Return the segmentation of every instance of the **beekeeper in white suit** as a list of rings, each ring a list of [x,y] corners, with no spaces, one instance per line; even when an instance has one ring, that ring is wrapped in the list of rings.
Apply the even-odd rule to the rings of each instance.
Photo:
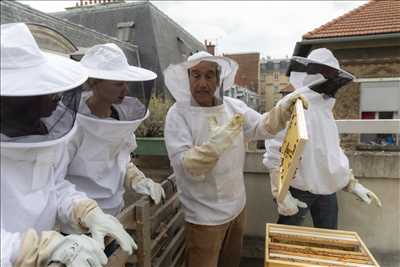
[[[80,97],[80,86],[87,78],[87,73],[79,64],[69,59],[49,53],[45,53],[40,50],[26,25],[21,23],[1,25],[1,185],[1,266],[46,266],[53,262],[62,263],[67,266],[104,266],[108,261],[102,250],[104,246],[102,238],[106,235],[114,236],[128,253],[132,253],[133,241],[114,217],[104,214],[94,201],[90,199],[83,193],[76,191],[73,185],[64,179],[68,158],[66,151],[66,144],[76,132],[75,121],[76,107]],[[84,232],[91,232],[93,239],[85,235],[72,235],[65,237],[53,230],[56,219]]]
[[[356,195],[368,204],[374,201],[380,206],[380,200],[374,193],[363,186],[355,179],[350,168],[348,159],[341,148],[339,135],[332,110],[335,103],[335,94],[343,86],[354,79],[353,75],[341,69],[337,60],[331,52],[326,47],[312,51],[307,58],[299,57],[292,57],[291,64],[290,82],[298,92],[305,97],[309,104],[309,108],[305,112],[305,117],[309,139],[305,146],[300,165],[292,182],[288,194],[282,203],[277,203],[280,216],[277,223],[299,225],[303,222],[306,213],[310,210],[314,227],[336,229],[338,221],[338,207],[336,193],[343,189]],[[278,133],[274,139],[265,140],[266,151],[263,162],[270,172],[272,194],[275,199],[278,193],[279,169],[281,159],[279,150],[285,135],[286,129]],[[286,96],[282,101],[290,98],[293,93]]]
[[[246,201],[243,174],[245,151],[245,141],[271,137],[285,127],[285,123],[289,118],[292,105],[299,96],[294,96],[268,113],[261,115],[239,100],[223,96],[223,91],[229,89],[233,84],[238,67],[237,63],[226,57],[213,56],[205,52],[199,52],[189,57],[187,62],[169,66],[164,73],[166,85],[176,101],[167,113],[165,128],[165,139],[169,157],[175,174],[180,198],[185,213],[186,227],[186,264],[191,267],[239,266],[245,219],[244,209]]]
[[[129,65],[123,52],[116,44],[101,44],[88,49],[80,63],[88,72],[89,78],[85,85],[85,90],[82,95],[77,116],[78,131],[74,138],[70,143],[68,150],[71,157],[71,162],[68,168],[67,180],[75,184],[78,190],[85,192],[89,197],[97,201],[98,205],[107,213],[115,216],[121,211],[124,205],[123,195],[125,191],[124,186],[129,190],[149,195],[158,204],[164,196],[164,192],[160,184],[148,178],[130,162],[130,153],[137,147],[134,132],[140,124],[149,115],[148,106],[154,81],[157,76],[154,72],[141,68]],[[62,231],[68,233],[73,230],[63,226]]]

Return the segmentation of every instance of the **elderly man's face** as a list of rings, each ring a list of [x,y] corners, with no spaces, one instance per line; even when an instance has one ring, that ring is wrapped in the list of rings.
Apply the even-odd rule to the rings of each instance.
[[[194,66],[189,70],[189,76],[190,88],[192,96],[197,103],[201,106],[214,106],[214,95],[218,85],[219,81],[217,67],[219,66],[214,62],[202,61]]]

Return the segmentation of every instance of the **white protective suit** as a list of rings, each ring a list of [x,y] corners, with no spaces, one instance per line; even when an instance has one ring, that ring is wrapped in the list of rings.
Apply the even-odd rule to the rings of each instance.
[[[340,141],[337,126],[332,111],[335,102],[335,98],[325,98],[320,94],[311,90],[308,87],[294,88],[303,95],[309,103],[309,107],[305,112],[305,117],[309,139],[305,145],[300,165],[296,172],[296,175],[291,184],[292,187],[315,194],[321,194],[325,195],[334,193],[344,188],[349,182],[349,176],[350,172],[348,159],[340,147]],[[266,152],[264,156],[263,164],[270,170],[279,169],[280,163],[280,153],[279,149],[285,136],[286,129],[276,135],[276,137],[265,141]]]
[[[280,101],[284,101],[296,93],[302,94],[310,104],[309,109],[304,111],[309,139],[305,145],[300,165],[290,186],[303,191],[308,191],[314,194],[327,195],[337,192],[343,189],[356,195],[365,202],[369,204],[375,199],[377,205],[381,206],[380,200],[374,193],[363,186],[355,179],[350,168],[348,159],[340,146],[339,132],[332,112],[336,99],[334,98],[336,91],[355,78],[353,75],[341,69],[338,61],[329,49],[321,48],[312,51],[307,58],[297,57],[292,58],[292,70],[290,74],[290,82],[297,91],[286,96]],[[265,140],[266,151],[263,162],[270,171],[271,175],[271,186],[273,195],[277,193],[277,175],[280,164],[280,154],[279,149],[283,141],[286,130],[282,130],[274,139]],[[300,202],[289,196],[289,203],[278,203],[278,210],[282,211],[283,215],[293,215],[298,211],[294,204]]]
[[[65,174],[68,163],[68,155],[66,151],[66,144],[76,132],[76,127],[71,125],[65,132],[58,132],[52,129],[47,135],[20,135],[16,137],[10,137],[4,134],[2,127],[1,142],[1,175],[1,266],[12,266],[20,255],[24,235],[30,228],[40,232],[53,229],[56,219],[79,228],[79,222],[73,215],[75,203],[88,200],[87,196],[83,193],[76,191],[73,185],[64,179]],[[19,97],[42,95],[51,95],[75,88],[83,83],[87,78],[86,72],[77,63],[65,58],[40,51],[26,25],[21,23],[1,25],[1,96]],[[43,119],[43,122],[49,130],[51,120]],[[30,257],[34,260],[34,252]],[[5,116],[2,120],[7,120],[7,116]],[[35,249],[33,243],[30,248]],[[6,100],[1,104],[6,105]]]
[[[64,223],[72,226],[77,223],[72,217],[72,211],[74,204],[87,198],[84,193],[76,191],[73,185],[64,179],[65,172],[68,165],[68,156],[66,152],[68,140],[72,137],[76,130],[74,127],[68,135],[62,138],[39,147],[37,142],[33,148],[31,143],[23,143],[27,146],[9,147],[2,144],[1,149],[1,199],[1,215],[2,241],[6,242],[8,249],[4,251],[2,245],[1,263],[14,262],[22,237],[20,233],[26,232],[30,228],[34,228],[37,232],[48,230],[52,230],[57,219]],[[79,228],[79,224],[74,226]],[[11,247],[7,244],[13,244]]]
[[[228,58],[212,56],[204,52],[199,52],[189,58],[188,62],[169,66],[164,73],[166,84],[176,101],[167,113],[165,128],[165,139],[169,157],[175,173],[180,198],[185,214],[185,220],[191,223],[205,225],[219,225],[227,222],[238,216],[245,206],[246,200],[243,176],[243,171],[245,156],[245,141],[267,138],[272,136],[267,130],[266,122],[268,116],[262,115],[250,108],[242,101],[228,97],[223,97],[223,104],[211,107],[202,107],[193,105],[188,76],[188,69],[204,60],[215,62],[220,66],[220,90],[227,90],[233,85],[235,75],[238,67],[236,63]],[[204,174],[195,175],[186,168],[184,157],[186,152],[197,146],[202,146],[209,138],[209,118],[215,116],[218,125],[226,125],[236,114],[242,114],[244,118],[244,124],[238,137],[234,139],[232,147],[221,154],[212,169]],[[215,98],[221,97],[222,93],[217,88]]]
[[[80,190],[86,193],[90,198],[95,199],[100,207],[107,213],[115,216],[120,212],[123,206],[124,182],[125,173],[130,159],[130,153],[135,150],[137,146],[134,132],[143,120],[147,118],[148,112],[145,117],[135,120],[136,113],[135,109],[144,106],[135,98],[129,97],[125,97],[122,103],[114,106],[120,115],[120,120],[111,119],[99,119],[94,116],[82,115],[91,113],[85,102],[90,95],[90,93],[83,95],[81,102],[78,115],[77,114],[78,133],[70,143],[68,149],[72,159],[68,169],[67,180],[71,181]]]
[[[146,106],[135,97],[125,96],[120,104],[112,104],[120,119],[108,118],[99,118],[93,114],[87,104],[87,100],[93,95],[90,87],[82,95],[77,116],[78,131],[76,135],[69,145],[68,150],[71,160],[66,179],[73,183],[80,190],[84,192],[91,198],[95,200],[105,213],[115,216],[121,211],[124,205],[123,197],[125,190],[124,185],[131,152],[135,150],[137,146],[134,132],[139,127],[140,123],[148,117],[149,113]],[[85,54],[80,63],[88,72],[90,78],[103,79],[114,81],[134,82],[151,81],[158,77],[154,72],[141,68],[129,65],[126,57],[121,49],[114,44],[102,44],[90,48]],[[62,231],[69,233],[74,230],[63,224]],[[156,186],[149,184],[162,190],[161,186]]]

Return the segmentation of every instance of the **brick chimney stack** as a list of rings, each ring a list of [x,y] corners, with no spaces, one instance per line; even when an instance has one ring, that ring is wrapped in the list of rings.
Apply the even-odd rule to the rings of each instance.
[[[210,55],[215,55],[215,45],[211,43],[213,42],[209,41],[211,42],[207,42],[207,40],[205,40],[205,45],[208,53],[212,54]]]

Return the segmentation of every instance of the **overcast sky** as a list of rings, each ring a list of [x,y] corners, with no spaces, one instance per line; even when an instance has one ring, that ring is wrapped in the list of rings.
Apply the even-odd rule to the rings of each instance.
[[[260,52],[263,57],[281,58],[292,55],[296,41],[302,40],[302,35],[367,2],[365,1],[150,1],[199,40],[199,41],[210,40],[217,45],[217,54],[225,53]],[[65,7],[74,6],[77,1],[19,1],[44,12],[64,11]]]

